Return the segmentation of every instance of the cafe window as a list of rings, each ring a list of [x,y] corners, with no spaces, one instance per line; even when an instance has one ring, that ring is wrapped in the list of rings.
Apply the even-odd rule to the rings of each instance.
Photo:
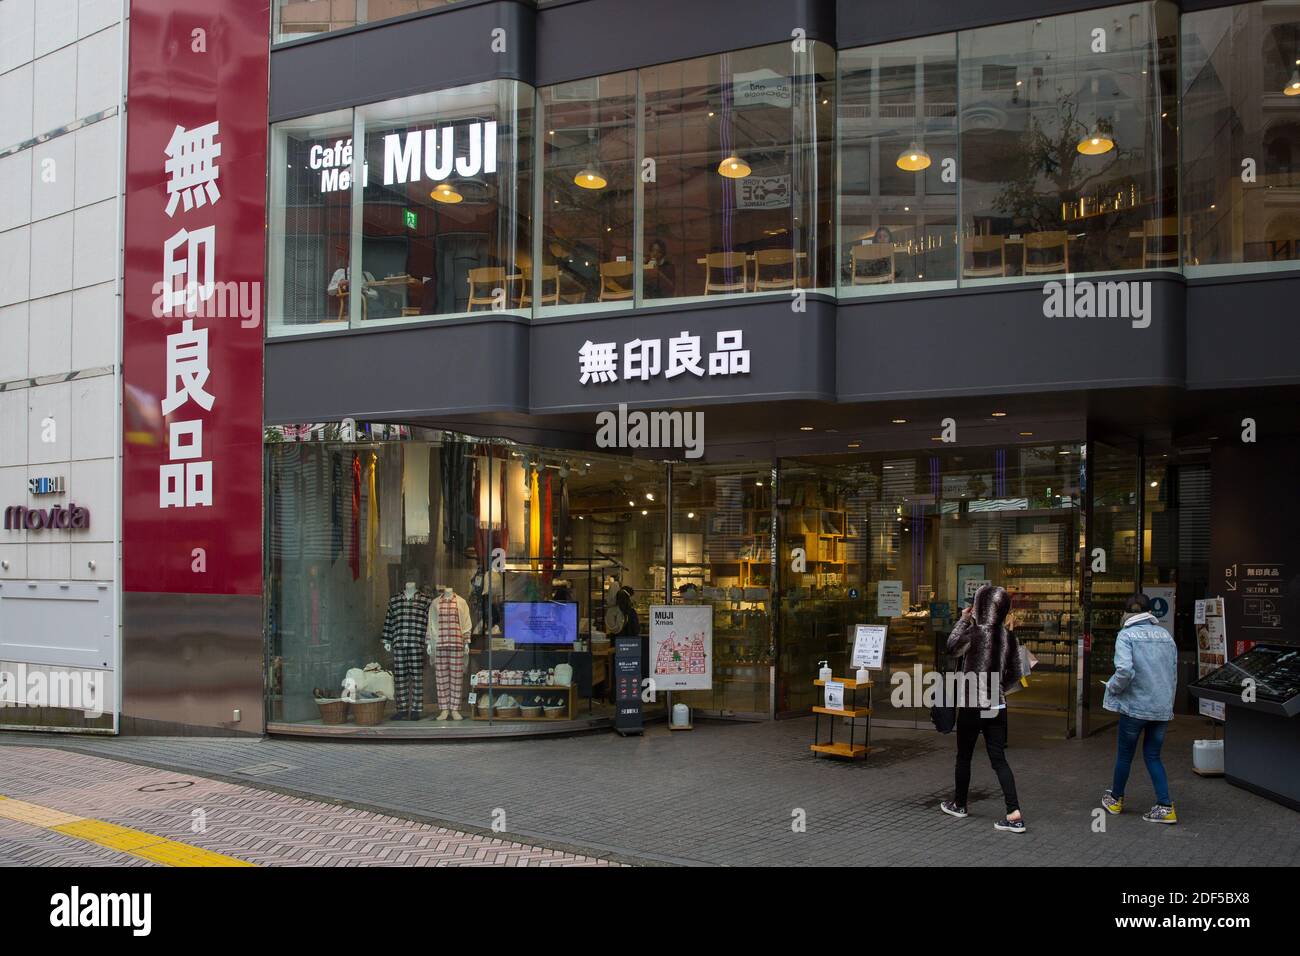
[[[275,0],[274,8],[275,24],[274,35],[276,43],[280,43],[396,17],[447,6],[457,0]]]
[[[354,169],[352,153],[353,111],[344,110],[273,125],[271,141],[271,197],[268,275],[268,304],[272,334],[301,332],[347,324],[351,275],[352,178]]]
[[[1190,276],[1295,269],[1300,262],[1300,167],[1300,1],[1265,2],[1186,13],[1182,19],[1182,68],[1183,204],[1188,242],[1186,265]]]
[[[992,283],[1015,277],[1039,279],[1053,275],[1178,267],[1182,234],[1177,211],[1176,89],[1177,13],[1171,3],[1129,4],[972,30],[959,34],[962,283]]]
[[[823,44],[808,42],[796,53],[792,43],[761,47],[651,67],[640,71],[644,123],[642,248],[645,262],[642,299],[647,302],[794,291],[832,285],[832,279],[817,250],[829,242],[833,180],[834,52]]]
[[[539,286],[536,299],[539,312],[615,310],[634,306],[636,162],[636,73],[628,72],[546,87],[540,91],[542,170],[540,270],[529,270],[528,280]]]
[[[353,322],[366,326],[441,316],[491,312],[525,312],[532,307],[528,297],[530,181],[533,89],[513,81],[497,80],[357,108],[357,131],[364,144],[358,281],[364,290],[353,307]]]
[[[900,284],[910,291],[955,285],[957,272],[957,99],[956,35],[943,35],[842,52],[840,56],[840,190],[839,294],[846,296],[901,291]]]

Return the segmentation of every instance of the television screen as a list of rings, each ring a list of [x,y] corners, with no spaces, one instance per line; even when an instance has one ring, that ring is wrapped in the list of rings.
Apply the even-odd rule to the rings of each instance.
[[[577,604],[573,602],[505,602],[504,607],[504,636],[517,644],[570,644],[578,639],[577,613]]]

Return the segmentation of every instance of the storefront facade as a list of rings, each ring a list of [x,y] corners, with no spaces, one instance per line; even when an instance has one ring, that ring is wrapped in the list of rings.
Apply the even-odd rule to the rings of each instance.
[[[122,707],[134,727],[437,737],[586,729],[612,722],[611,584],[630,587],[644,639],[653,604],[710,604],[713,617],[712,687],[673,695],[705,715],[762,720],[808,713],[821,660],[843,671],[853,624],[888,624],[886,670],[932,669],[970,583],[991,580],[1014,592],[1015,627],[1042,663],[1015,707],[1048,715],[1063,738],[1106,727],[1097,681],[1108,674],[1120,600],[1133,590],[1159,588],[1194,678],[1193,600],[1223,592],[1210,505],[1216,460],[1230,441],[1272,474],[1293,434],[1300,370],[1288,306],[1300,284],[1300,2],[970,3],[923,0],[899,8],[825,0],[755,0],[739,18],[731,5],[619,0],[271,1],[266,196],[265,243],[261,584],[234,595],[124,600]],[[394,672],[392,602],[433,602],[448,589],[465,605],[464,658],[439,672],[436,639],[400,666],[420,671],[420,720],[328,725],[316,700],[371,663]],[[194,659],[221,660],[222,705],[208,709],[158,643],[168,626],[201,636]],[[608,441],[597,416],[658,411],[687,416],[700,430],[658,447],[620,430]],[[507,638],[519,604],[564,603],[566,642]],[[877,692],[878,718],[924,725],[925,707]]]

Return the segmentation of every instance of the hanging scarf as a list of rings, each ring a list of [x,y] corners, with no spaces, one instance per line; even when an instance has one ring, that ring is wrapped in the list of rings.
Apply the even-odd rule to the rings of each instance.
[[[366,536],[367,544],[367,580],[372,579],[375,566],[378,562],[378,546],[379,526],[378,499],[376,491],[376,478],[377,456],[373,451],[370,455],[368,482],[368,499]]]
[[[361,501],[361,466],[359,456],[354,452],[352,456],[352,506],[349,545],[349,564],[354,582],[360,578],[359,528]]]

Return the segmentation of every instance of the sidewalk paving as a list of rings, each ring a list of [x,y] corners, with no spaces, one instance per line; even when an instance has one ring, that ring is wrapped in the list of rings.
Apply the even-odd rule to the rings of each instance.
[[[1030,830],[1022,836],[992,830],[1003,809],[1000,794],[981,747],[976,753],[968,819],[957,821],[938,812],[938,802],[951,794],[954,738],[925,730],[876,729],[871,742],[882,749],[856,765],[811,756],[812,719],[756,723],[700,722],[691,733],[673,733],[653,724],[643,737],[623,738],[607,733],[564,738],[456,743],[362,743],[267,738],[134,737],[102,738],[0,733],[0,745],[55,747],[225,780],[487,835],[496,813],[504,812],[507,837],[547,848],[622,861],[731,865],[898,864],[1143,865],[1300,865],[1300,814],[1217,779],[1200,778],[1190,771],[1192,739],[1209,734],[1204,720],[1188,719],[1172,726],[1163,753],[1182,824],[1171,828],[1146,824],[1139,815],[1154,798],[1140,757],[1133,769],[1125,816],[1105,819],[1106,832],[1093,832],[1094,810],[1111,777],[1114,730],[1083,740],[1048,739],[1046,725],[1013,716],[1009,755]],[[792,822],[799,811],[806,817],[806,832],[793,832]]]

